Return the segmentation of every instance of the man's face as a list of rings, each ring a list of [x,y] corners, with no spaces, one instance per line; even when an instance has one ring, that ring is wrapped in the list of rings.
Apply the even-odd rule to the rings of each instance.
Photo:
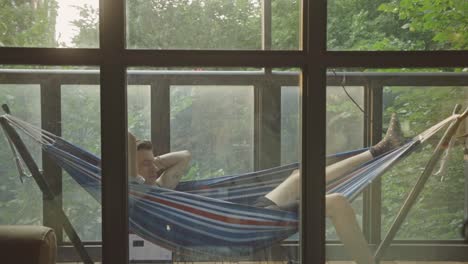
[[[154,157],[152,150],[146,150],[142,149],[137,151],[137,170],[138,174],[144,178],[145,178],[145,183],[148,184],[153,184],[158,177],[157,168],[153,163]]]

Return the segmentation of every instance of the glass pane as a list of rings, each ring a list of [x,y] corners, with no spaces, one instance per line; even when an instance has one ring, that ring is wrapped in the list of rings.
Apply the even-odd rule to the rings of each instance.
[[[447,153],[448,155],[441,159],[428,181],[401,228],[395,238],[400,239],[460,240],[460,230],[465,214],[465,174],[463,153],[465,146],[463,139],[455,140]],[[451,115],[454,105],[458,103],[466,106],[468,91],[468,87],[452,85],[447,81],[447,86],[386,86],[384,90],[384,120],[388,120],[392,113],[397,113],[404,133],[406,137],[413,137]],[[383,235],[389,230],[390,224],[403,200],[425,168],[445,130],[441,129],[433,138],[423,145],[413,154],[409,156],[388,173],[383,179],[382,186],[383,203],[382,207]],[[467,129],[463,127],[463,132]]]
[[[336,118],[349,118],[349,123],[340,124],[345,140],[337,137],[326,144],[349,142],[355,148],[374,141],[378,143],[357,153],[349,151],[343,154],[345,159],[327,167],[327,184],[326,211],[337,232],[336,237],[327,228],[327,238],[337,238],[342,246],[327,245],[327,260],[346,260],[358,263],[370,263],[374,255],[394,258],[395,261],[408,259],[427,260],[428,256],[446,256],[446,261],[455,261],[454,257],[443,248],[429,247],[431,252],[416,253],[415,241],[423,240],[427,243],[443,243],[446,239],[453,243],[462,243],[460,231],[465,218],[465,192],[466,188],[464,158],[466,131],[465,123],[447,137],[443,136],[450,123],[461,116],[451,114],[457,103],[466,106],[468,90],[468,75],[460,69],[352,69],[333,71],[328,75],[327,100],[327,138],[337,134],[330,124]],[[369,244],[384,238],[391,243],[402,239],[406,240],[405,250],[399,251],[395,248],[382,247],[375,254]],[[357,196],[368,188],[372,182],[375,188],[365,196]],[[398,215],[401,207],[408,198],[409,209]],[[355,197],[360,206],[352,208],[349,202]],[[427,181],[418,181],[424,170]],[[387,236],[391,228],[397,235]],[[417,191],[414,196],[408,196],[413,189]],[[346,139],[354,135],[355,139]],[[380,217],[374,212],[380,212]],[[395,222],[400,224],[390,226]]]
[[[41,225],[43,221],[42,208],[42,195],[33,178],[29,177],[29,171],[21,166],[19,171],[14,160],[19,154],[14,154],[9,146],[8,139],[2,128],[2,134],[0,138],[0,173],[2,176],[2,181],[0,184],[0,224],[7,225]],[[7,104],[14,115],[19,118],[36,126],[40,126],[41,122],[40,99],[40,90],[38,84],[6,84],[1,81],[0,88],[0,103]],[[34,144],[34,140],[19,132],[21,137],[30,148],[30,152],[32,156],[36,161],[39,168],[42,168],[42,158],[40,146]],[[12,79],[9,83],[16,83]]]
[[[277,50],[300,50],[300,45],[301,33],[300,29],[301,13],[301,1],[297,0],[271,0],[271,25],[272,31],[271,35],[272,41],[272,49]],[[270,1],[262,1],[264,4],[270,2]]]
[[[254,91],[253,86],[227,86],[223,85],[187,86],[172,85],[170,89],[171,111],[171,151],[177,151],[189,148],[193,157],[189,173],[185,176],[187,180],[194,180],[232,174],[248,172],[253,170],[253,124],[254,114],[253,95]]]
[[[401,50],[466,50],[468,46],[468,34],[466,28],[466,23],[468,7],[465,1],[436,1],[414,0],[328,0],[327,44],[328,50]]]
[[[327,139],[326,144],[328,171],[336,170],[334,166],[338,166],[333,161],[334,158],[346,152],[364,148],[364,114],[359,110],[363,108],[364,94],[364,89],[360,86],[327,86]],[[357,222],[362,226],[363,212],[363,205],[362,194],[356,197],[353,197],[351,205],[354,211]],[[327,218],[326,240],[334,240],[339,239],[335,229],[340,227],[334,225],[336,216],[332,215]],[[331,172],[327,171],[327,177],[330,177]],[[333,200],[333,197],[325,199]],[[327,210],[333,213],[333,210]]]
[[[301,120],[299,119],[301,111],[300,90],[298,86],[283,86],[281,89],[281,164],[285,165],[297,162],[299,162],[301,153],[300,152],[300,136],[301,130],[300,126]]]
[[[291,166],[281,166],[281,135],[286,128],[281,129],[281,85],[298,88],[300,75],[282,72],[274,72],[268,75],[259,70],[229,71],[232,69],[187,71],[169,70],[139,70],[128,70],[128,97],[135,96],[134,87],[149,86],[150,107],[128,108],[129,116],[145,116],[151,123],[149,142],[139,137],[129,137],[129,160],[134,171],[130,171],[130,234],[129,238],[130,260],[143,262],[160,261],[186,262],[243,261],[300,261],[297,233],[300,219],[297,210],[300,178],[297,162]],[[291,179],[287,186],[282,185],[286,179]],[[295,112],[295,119],[301,120],[299,114]],[[290,144],[299,144],[289,139]],[[276,154],[270,153],[273,146]],[[288,131],[288,135],[299,132]],[[267,146],[260,142],[271,142]],[[300,146],[293,147],[300,152]]]
[[[197,0],[193,1],[179,0],[172,1],[158,0],[156,1],[127,1],[127,47],[133,49],[199,49],[222,50],[261,50],[264,42],[265,49],[299,49],[299,41],[300,1],[292,0],[261,1],[257,0],[241,1],[228,1],[224,0],[208,1]],[[271,29],[262,33],[262,24]],[[269,6],[264,8],[264,4]]]
[[[100,117],[100,91],[98,85],[61,85],[62,124],[62,136],[68,141],[76,145],[81,147],[95,155],[101,156]],[[85,241],[101,241],[102,237],[101,226],[102,226],[101,211],[101,204],[96,199],[89,195],[85,189],[81,187],[73,177],[65,171],[63,177],[63,205],[64,209],[69,215],[70,220],[75,227],[81,239]],[[69,241],[68,237],[64,236],[65,240]]]
[[[98,47],[98,8],[99,2],[96,0],[75,1],[71,0],[53,0],[45,1],[31,0],[29,1],[3,1],[0,7],[0,17],[2,17],[2,22],[0,26],[0,47],[46,47],[59,48],[63,47],[76,48],[83,48]]]
[[[133,85],[128,87],[128,96],[127,100],[128,108],[128,128],[137,138],[146,139],[151,139],[151,131],[150,133],[151,125],[150,113],[151,109],[151,93],[149,85]]]
[[[82,241],[101,241],[101,230],[102,224],[100,198],[100,154],[101,146],[99,80],[99,71],[70,66],[64,67],[44,67],[31,69],[31,65],[19,66],[3,66],[0,70],[0,102],[8,104],[12,115],[3,115],[1,124],[8,136],[1,139],[5,148],[0,148],[1,155],[0,168],[6,177],[3,182],[0,203],[2,211],[1,224],[30,224],[47,226],[54,229],[58,245],[69,244],[75,246],[80,242],[75,239],[75,232]],[[58,261],[82,261],[90,252],[87,247],[85,253],[75,253],[75,248],[59,248]],[[26,176],[21,179],[18,175],[18,167],[23,168]],[[100,259],[100,248],[93,248],[93,254]],[[62,224],[62,216],[71,223],[71,228]],[[14,151],[12,152],[5,138],[10,138]],[[33,155],[31,160],[25,152],[29,152]],[[16,153],[17,159],[13,159],[12,153]],[[33,168],[37,166],[39,170]]]

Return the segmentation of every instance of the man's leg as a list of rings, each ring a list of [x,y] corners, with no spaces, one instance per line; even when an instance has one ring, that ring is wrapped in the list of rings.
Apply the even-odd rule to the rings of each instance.
[[[356,220],[355,213],[347,199],[343,196],[339,194],[326,195],[326,214],[332,222],[340,239],[348,253],[357,264],[375,264],[374,259],[372,254],[368,247],[368,243],[364,237],[360,228]]]
[[[289,207],[292,203],[296,203],[298,201],[300,192],[300,174],[299,170],[294,170],[291,175],[272,191],[268,193],[268,194],[264,196],[274,204],[281,208],[285,208]]]
[[[350,172],[358,166],[373,159],[373,158],[393,149],[400,145],[403,141],[400,125],[396,116],[397,115],[392,115],[386,135],[379,143],[372,147],[367,151],[331,165],[327,166],[326,171],[326,180],[327,182]],[[280,207],[294,203],[299,200],[300,173],[296,170],[283,182],[277,187],[265,196],[268,199]]]
[[[173,152],[158,156],[154,158],[154,163],[162,172],[161,176],[156,180],[157,185],[164,188],[174,189],[177,185],[182,177],[185,173],[191,160],[191,155],[189,151],[184,150],[184,151]]]

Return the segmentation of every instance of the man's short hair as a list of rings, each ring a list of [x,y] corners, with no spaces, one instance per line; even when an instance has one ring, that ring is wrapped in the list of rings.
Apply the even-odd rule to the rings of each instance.
[[[136,144],[137,150],[137,151],[142,150],[152,150],[153,148],[151,141],[145,140],[137,140]]]

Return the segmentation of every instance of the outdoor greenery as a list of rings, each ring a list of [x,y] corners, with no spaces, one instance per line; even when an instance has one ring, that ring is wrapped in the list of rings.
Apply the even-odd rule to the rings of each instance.
[[[56,0],[49,0],[39,1],[29,0],[0,0],[0,46],[21,47],[57,47],[58,45],[55,39],[55,25],[58,5]]]
[[[421,50],[466,49],[468,45],[468,2],[453,0],[329,0],[327,43],[329,50]],[[254,111],[252,86],[228,86],[221,82],[213,86],[172,86],[170,96],[171,116],[171,150],[187,149],[193,153],[192,166],[184,179],[197,179],[253,171],[253,143]],[[262,49],[262,6],[260,0],[172,0],[133,0],[127,2],[127,47],[139,49]],[[464,216],[464,172],[461,140],[457,140],[447,168],[431,179],[398,236],[404,239],[459,239],[459,228]],[[455,102],[466,106],[466,87],[387,87],[384,91],[384,125],[395,111],[400,118],[406,137],[414,136],[449,115]],[[31,1],[21,0],[0,0],[0,46],[27,47],[55,47],[63,45],[56,42],[55,23],[58,7],[57,0]],[[67,85],[62,87],[62,125],[64,138],[96,154],[101,154],[99,86]],[[21,184],[6,141],[0,136],[0,178],[0,224],[39,224],[42,220],[41,194],[32,179],[28,178]],[[362,126],[365,117],[346,95],[341,87],[329,87],[327,101],[327,154],[363,147]],[[425,165],[437,141],[431,141],[386,174],[382,181],[382,211],[383,233],[387,230],[406,194]],[[101,240],[100,205],[86,194],[68,175],[64,174],[64,209],[85,240]],[[300,102],[299,83],[283,88],[281,126],[282,163],[298,162],[300,155]],[[299,50],[300,28],[300,0],[272,0],[272,49]],[[8,103],[15,115],[33,124],[41,125],[39,85],[0,85],[0,103]],[[150,138],[150,113],[149,86],[130,86],[128,90],[128,127],[140,138]],[[98,11],[87,5],[80,7],[80,17],[71,23],[80,31],[72,39],[72,47],[98,47]],[[360,87],[345,87],[362,107],[363,93]],[[34,155],[41,165],[41,149],[32,147]],[[362,215],[362,201],[358,199],[355,210]],[[431,69],[423,71],[461,71],[452,69]],[[386,71],[411,71],[408,69],[387,69]],[[333,231],[327,231],[328,238],[333,238]]]

